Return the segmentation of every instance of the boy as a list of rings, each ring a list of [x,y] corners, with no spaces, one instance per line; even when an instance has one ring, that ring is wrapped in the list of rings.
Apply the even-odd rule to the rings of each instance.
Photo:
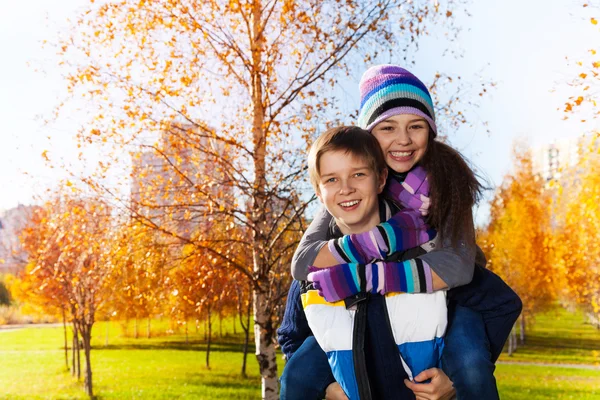
[[[439,364],[447,315],[445,291],[431,293],[431,276],[424,287],[412,289],[423,294],[399,294],[359,296],[344,302],[326,303],[309,284],[302,287],[302,301],[308,323],[320,346],[327,354],[333,375],[351,399],[360,398],[390,399],[395,398],[414,398],[413,394],[404,384],[404,380]],[[374,137],[362,129],[343,127],[330,130],[314,142],[309,155],[309,175],[318,197],[334,218],[331,228],[331,237],[367,231],[399,210],[393,204],[377,199],[386,184],[387,170],[381,148]],[[429,230],[419,217],[421,225],[405,233],[403,250],[426,244],[435,233]],[[318,397],[323,393],[286,393],[286,370],[282,382],[282,398],[289,398],[291,394],[301,398]],[[332,382],[331,372],[324,367],[319,374],[313,370],[314,378],[323,381],[321,391]],[[452,391],[450,382],[440,370],[442,377],[432,382],[448,392]],[[293,360],[296,364],[304,356],[298,353]],[[282,327],[279,332],[281,337],[286,329]],[[366,281],[357,277],[356,282]],[[285,351],[287,344],[281,343]],[[294,334],[294,328],[289,333]]]

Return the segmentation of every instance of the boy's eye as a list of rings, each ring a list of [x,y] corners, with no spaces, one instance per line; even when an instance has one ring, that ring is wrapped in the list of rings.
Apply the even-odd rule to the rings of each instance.
[[[327,183],[332,183],[336,181],[336,178],[332,178],[334,177],[328,179],[324,182]]]
[[[355,174],[355,177],[359,177],[366,176],[366,174],[362,172],[359,172]]]

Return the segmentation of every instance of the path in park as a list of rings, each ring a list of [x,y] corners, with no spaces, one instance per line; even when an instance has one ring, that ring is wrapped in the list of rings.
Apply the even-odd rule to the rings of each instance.
[[[512,365],[540,366],[546,367],[567,368],[581,369],[596,370],[600,371],[600,365],[578,364],[565,364],[551,363],[533,362],[529,362],[497,361],[497,364]]]
[[[62,326],[62,323],[49,323],[47,324],[26,324],[4,325],[0,325],[0,332],[5,332],[12,331],[20,329],[29,328],[50,328],[55,327]]]

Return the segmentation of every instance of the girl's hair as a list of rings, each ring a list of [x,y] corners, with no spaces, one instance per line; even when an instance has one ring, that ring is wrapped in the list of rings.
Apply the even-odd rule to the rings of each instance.
[[[454,247],[460,245],[460,241],[475,243],[475,234],[472,211],[473,206],[481,199],[482,193],[485,188],[480,181],[478,176],[468,164],[463,156],[459,152],[448,145],[434,139],[434,135],[430,129],[428,146],[421,163],[427,172],[430,185],[430,191],[431,207],[428,218],[428,223],[435,227],[444,239],[450,239]]]

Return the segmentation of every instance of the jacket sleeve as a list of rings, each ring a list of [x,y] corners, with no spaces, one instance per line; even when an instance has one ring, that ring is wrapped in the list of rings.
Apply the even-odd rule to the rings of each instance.
[[[444,238],[440,247],[418,257],[420,259],[426,262],[433,271],[445,282],[449,289],[468,284],[472,280],[474,271],[476,252],[477,247],[475,243],[469,243],[465,240],[458,241],[457,246],[453,246],[452,242],[450,238]]]
[[[277,331],[277,338],[283,352],[286,360],[289,360],[294,353],[312,333],[309,326],[302,306],[300,292],[300,285],[298,281],[294,280],[291,285],[288,293],[285,311],[281,327]]]
[[[313,264],[321,248],[327,244],[329,225],[332,217],[325,207],[321,207],[317,214],[304,234],[294,254],[291,265],[291,272],[294,279],[299,280],[306,280],[308,273],[308,267]]]

